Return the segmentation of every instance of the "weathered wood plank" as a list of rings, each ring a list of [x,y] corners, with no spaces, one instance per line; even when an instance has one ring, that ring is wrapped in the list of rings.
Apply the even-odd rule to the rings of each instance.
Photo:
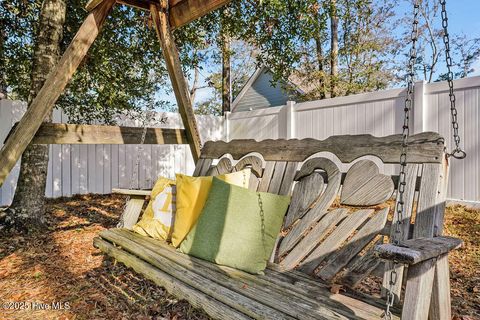
[[[355,163],[348,171],[342,187],[341,198],[340,200],[342,204],[356,206],[371,206],[383,203],[390,198],[394,190],[393,182],[390,176],[380,174],[378,166],[372,160],[362,160]]]
[[[328,212],[315,226],[288,254],[279,264],[287,270],[290,270],[296,267],[318,244],[338,223],[341,220],[347,216],[348,209],[340,208]]]
[[[310,175],[304,178],[297,182],[294,188],[291,201],[285,220],[284,224],[284,228],[290,227],[299,217],[303,216],[306,210],[311,208],[320,195],[323,191],[324,187],[324,181],[322,175],[317,172],[315,172]]]
[[[224,5],[228,4],[232,0],[169,0],[169,12],[168,16],[170,25],[173,30],[199,18]],[[158,4],[158,1],[152,0],[117,0],[118,3],[133,7],[134,8],[144,10],[150,10],[150,4]],[[103,0],[89,0],[85,6],[86,11],[90,11],[97,7]]]
[[[269,162],[266,162],[262,177],[257,188],[257,191],[262,192],[267,192],[270,184],[276,163],[277,162],[271,161],[267,161]]]
[[[437,197],[437,203],[436,208],[437,208],[435,216],[434,229],[434,236],[439,236],[443,234],[444,220],[445,211],[446,205],[446,200],[448,188],[449,170],[449,164],[446,158],[444,158],[441,171],[439,186],[439,191]]]
[[[94,246],[120,262],[133,269],[167,290],[171,294],[181,299],[187,300],[193,307],[202,309],[211,316],[216,319],[242,319],[247,320],[252,318],[224,304],[208,295],[203,293],[162,271],[148,263],[123,250],[116,248],[108,242],[99,238],[94,238]]]
[[[213,272],[203,268],[201,273],[192,272],[187,265],[181,265],[149,249],[145,246],[139,246],[138,243],[122,235],[110,232],[102,232],[100,236],[120,246],[125,250],[144,260],[159,269],[167,273],[173,277],[215,299],[255,319],[267,319],[271,318],[286,319],[293,319],[287,315],[236,292],[227,287],[227,282],[224,286],[218,283],[213,282],[207,275]],[[190,267],[195,267],[200,268],[202,267],[191,260]],[[226,275],[223,280],[230,279]],[[172,255],[179,256],[177,252]]]
[[[391,177],[394,184],[394,186],[398,186],[399,178],[399,176],[397,175],[393,175],[389,176]],[[417,180],[415,186],[415,191],[419,191],[420,189],[421,177],[417,177]],[[322,175],[325,184],[328,184],[328,177],[325,172],[320,172],[318,173]],[[341,181],[343,185],[346,176],[346,172],[342,172],[342,176]],[[419,164],[414,164],[417,165]]]
[[[129,195],[142,196],[146,197],[151,195],[151,190],[140,190],[128,189],[112,188],[112,193],[115,194],[122,194]]]
[[[321,219],[336,198],[340,186],[341,174],[337,166],[331,160],[324,158],[314,158],[305,162],[295,178],[297,180],[312,174],[312,172],[319,169],[326,171],[329,178],[329,183],[317,202],[315,206],[311,210],[307,211],[303,217],[300,217],[301,220],[296,224],[292,228],[282,241],[279,248],[279,255],[281,256],[293,248],[299,241],[306,231],[310,229],[317,221]]]
[[[272,319],[289,319],[293,318],[300,319],[347,319],[335,310],[331,310],[312,300],[305,300],[293,295],[289,296],[269,285],[261,285],[253,280],[258,276],[253,275],[249,276],[243,272],[229,268],[218,266],[165,248],[158,245],[153,245],[148,242],[146,237],[139,237],[133,233],[102,231],[101,236],[119,245],[126,250],[136,255],[164,271],[194,287],[210,295],[214,298],[257,319],[261,318]],[[240,279],[234,279],[241,275],[246,275]],[[235,296],[237,301],[232,300]],[[232,299],[228,300],[231,295]]]
[[[240,171],[243,169],[247,168],[247,167],[251,169],[252,174],[253,174],[257,177],[262,177],[263,170],[262,165],[262,161],[259,157],[251,155],[244,158],[239,161],[235,166],[235,171]]]
[[[397,196],[393,219],[389,233],[390,240],[394,239],[403,240],[409,239],[413,234],[413,225],[411,224],[416,185],[418,180],[417,176],[421,165],[417,164],[407,164],[405,171],[405,180],[404,205],[403,216],[399,218],[397,210],[398,202],[398,194]],[[394,294],[396,303],[400,301],[404,272],[404,266],[400,264],[394,264],[393,261],[385,261],[385,271],[383,277],[383,281],[381,293],[382,297],[386,297],[387,290],[391,287],[392,293]],[[394,269],[397,275],[396,277],[397,281],[392,285],[390,284],[391,274]],[[397,227],[395,223],[397,220],[401,220],[401,225]],[[399,180],[397,184],[398,187]]]
[[[88,15],[70,44],[65,51],[55,68],[51,71],[37,95],[33,100],[17,126],[5,143],[0,151],[0,186],[2,185],[7,176],[14,166],[32,139],[45,118],[50,111],[76,70],[99,33],[107,16],[116,0],[105,0]]]
[[[232,0],[184,0],[180,1],[171,7],[169,11],[169,18],[170,24],[173,28],[177,28],[182,26],[205,15],[214,10],[228,3]]]
[[[298,165],[298,163],[296,162],[288,162],[286,166],[279,192],[280,195],[290,195],[292,191],[292,188]]]
[[[270,180],[268,187],[268,192],[276,194],[278,194],[280,190],[281,184],[285,170],[286,166],[286,162],[282,161],[276,161],[275,165],[272,178]]]
[[[421,184],[418,201],[414,229],[413,238],[418,238],[422,237],[431,238],[436,233],[437,223],[438,223],[437,214],[444,209],[444,200],[441,195],[444,187],[442,184],[443,173],[443,156],[442,163],[438,164],[427,163],[423,165]],[[432,293],[433,281],[435,270],[435,259],[429,259],[409,267],[407,278],[407,282],[404,301],[404,307],[402,313],[406,319],[426,319],[428,315]],[[407,300],[410,305],[406,306]]]
[[[213,161],[212,159],[200,159],[196,164],[195,170],[194,171],[193,176],[203,176],[207,175],[210,171],[210,168]]]
[[[380,233],[381,235],[386,236],[390,236],[392,229],[392,221],[388,220],[385,225],[383,230]],[[413,223],[409,223],[408,225],[407,223],[408,229],[408,235],[407,239],[411,238],[413,235],[414,224]]]
[[[413,238],[425,237],[429,238],[434,236],[434,229],[436,221],[436,215],[440,205],[440,201],[438,198],[441,188],[440,181],[441,183],[442,168],[442,164],[424,164],[422,174],[421,187],[419,193]]]
[[[175,43],[168,17],[168,0],[160,0],[159,5],[151,4],[150,9],[156,32],[162,48],[162,51],[170,78],[177,103],[190,147],[194,161],[197,162],[200,156],[201,141],[195,116],[193,110],[190,92],[187,81],[184,76],[178,50]],[[177,14],[170,10],[170,14]],[[185,6],[182,10],[188,10]],[[189,14],[188,11],[184,14]]]
[[[340,294],[334,295],[329,291],[329,287],[302,273],[295,271],[279,271],[276,265],[270,265],[271,269],[265,270],[265,275],[254,275],[238,270],[224,266],[217,265],[193,257],[189,257],[178,253],[164,242],[158,241],[147,237],[143,237],[127,231],[118,229],[111,231],[121,235],[125,235],[140,245],[173,261],[182,265],[191,265],[192,261],[197,265],[222,274],[222,276],[228,275],[228,277],[241,283],[233,288],[240,293],[243,293],[248,286],[253,287],[258,286],[271,289],[274,295],[280,294],[284,297],[277,301],[280,302],[287,297],[288,301],[286,304],[290,306],[294,305],[299,297],[305,303],[315,306],[319,305],[335,311],[351,319],[359,317],[363,319],[371,319],[374,315],[378,315],[382,313],[383,302],[370,299],[370,303],[380,306],[380,308],[369,305],[367,303],[351,299]],[[212,281],[224,284],[223,278],[218,278],[216,274],[212,274]],[[195,267],[190,270],[200,274],[204,274],[203,270]],[[315,312],[316,307],[310,308],[309,313]],[[253,299],[258,299],[258,295],[254,294]]]
[[[163,242],[146,237],[142,237],[122,230],[117,229],[111,231],[125,237],[130,238],[138,244],[175,262],[188,267],[195,263],[195,266],[191,268],[192,272],[203,274],[202,268],[207,268],[215,273],[211,273],[213,278],[212,282],[219,282],[222,286],[224,283],[223,279],[226,275],[230,278],[228,282],[234,280],[237,284],[232,286],[233,290],[243,294],[247,286],[253,288],[260,286],[259,290],[268,290],[264,292],[269,295],[273,294],[272,298],[277,298],[279,294],[283,296],[277,302],[285,301],[285,289],[291,290],[298,287],[278,280],[286,277],[286,274],[272,271],[280,277],[274,277],[258,275],[254,275],[235,269],[225,266],[217,265],[197,258],[184,255],[177,252],[170,246]],[[331,300],[328,288],[313,280],[312,285],[308,291],[294,290],[288,292],[288,300],[284,304],[299,303],[310,309],[309,312],[314,311],[319,301],[323,307],[332,308],[345,316],[350,317],[352,314],[350,309],[345,308],[345,306]],[[253,299],[260,301],[263,296],[253,292],[252,295]],[[370,310],[370,307],[364,305],[358,308]],[[316,292],[316,299],[310,296],[312,291]],[[216,273],[221,273],[220,278]],[[237,281],[241,281],[240,286]],[[200,269],[196,266],[201,266]]]
[[[407,275],[407,282],[402,311],[402,320],[427,320],[429,311],[431,298],[436,259],[430,259],[410,266]]]
[[[375,211],[372,209],[366,209],[364,210],[359,210],[351,214],[341,222],[339,226],[311,253],[310,253],[300,265],[300,270],[308,274],[312,274],[319,265],[321,263],[327,258],[327,256],[339,248],[348,237]]]
[[[289,290],[300,292],[308,296],[321,297],[325,290],[319,290],[319,288],[330,290],[329,291],[328,297],[345,305],[349,306],[349,300],[344,299],[345,296],[355,299],[357,302],[357,306],[351,308],[355,313],[358,306],[358,302],[363,302],[362,309],[370,313],[377,315],[381,315],[385,306],[384,300],[359,292],[352,291],[347,288],[347,290],[341,294],[332,294],[330,291],[331,286],[322,282],[317,279],[295,270],[285,271],[280,265],[274,264],[269,264],[264,276],[260,275],[259,277],[266,278],[275,278],[281,284],[287,286]],[[400,314],[401,310],[394,306],[392,309],[394,319],[400,318],[395,315]],[[370,316],[364,318],[367,319],[378,318]]]
[[[216,165],[210,168],[209,172],[207,172],[207,175],[211,175],[215,176],[230,173],[233,171],[233,167],[230,159],[226,157],[220,159]],[[198,161],[202,161],[204,159],[202,159]]]
[[[384,226],[388,216],[389,208],[384,208],[374,215],[353,237],[349,240],[347,244],[335,253],[329,256],[324,266],[317,275],[324,280],[330,280],[339,272],[358,254],[377,236]]]
[[[143,128],[137,127],[106,126],[102,125],[85,125],[52,123],[43,123],[33,138],[32,143],[37,144],[140,144],[143,130]],[[144,144],[188,144],[184,129],[175,129],[147,128]]]
[[[393,260],[398,262],[412,265],[447,253],[450,251],[461,247],[463,243],[462,239],[446,236],[439,236],[441,237],[423,238],[417,238],[409,240],[400,241],[398,245],[391,244],[391,243],[379,245],[374,248],[376,255],[382,259]]]
[[[378,157],[385,163],[397,164],[401,153],[402,140],[401,135],[393,135],[379,138],[368,135],[345,135],[341,136],[332,136],[324,140],[307,139],[299,140],[295,139],[289,140],[264,140],[258,142],[254,140],[233,140],[229,142],[207,142],[204,147],[202,157],[207,158],[218,158],[226,153],[230,153],[235,160],[251,152],[259,152],[265,160],[302,162],[315,153],[324,151],[334,153],[343,163],[348,163],[360,157],[368,155],[374,155]],[[439,134],[430,132],[426,132],[410,136],[408,149],[409,163],[441,163],[444,145]]]
[[[429,315],[429,319],[440,319],[442,320],[451,319],[451,308],[449,268],[448,261],[448,255],[446,254],[438,258],[436,263],[434,280],[432,292],[432,297]],[[445,158],[443,165],[443,174],[441,178],[440,187],[438,211],[436,213],[434,232],[435,237],[436,236],[442,235],[445,210],[446,203],[445,199],[447,194],[449,169],[448,162]]]
[[[123,212],[117,225],[117,227],[122,228],[131,229],[137,222],[145,202],[145,196],[141,195],[131,195],[125,208],[124,212]]]
[[[144,128],[95,125],[86,125],[59,123],[42,123],[31,143],[42,144],[140,144],[143,130]],[[188,144],[187,138],[184,129],[178,129],[147,128],[144,144]]]
[[[362,256],[357,256],[349,265],[346,272],[342,276],[340,280],[344,284],[351,288],[355,288],[359,283],[375,270],[382,261],[376,257],[372,249],[370,249]],[[375,244],[380,244],[384,241],[380,240]]]
[[[103,0],[89,0],[85,6],[85,9],[90,12],[91,11],[96,8],[99,4],[103,2]]]
[[[448,320],[452,319],[451,312],[450,282],[449,273],[448,254],[444,254],[438,258],[436,263],[434,280],[431,303],[430,305],[429,318],[431,320]]]

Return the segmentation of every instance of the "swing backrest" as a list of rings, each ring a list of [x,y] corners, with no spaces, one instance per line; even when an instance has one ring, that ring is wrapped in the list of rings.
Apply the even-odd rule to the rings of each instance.
[[[393,232],[400,232],[400,239],[437,236],[442,233],[445,196],[447,181],[447,167],[444,155],[444,141],[438,134],[429,132],[411,136],[408,150],[405,195],[405,208],[401,226],[393,226],[391,222],[394,213],[398,166],[401,150],[401,135],[395,135],[378,138],[368,135],[333,136],[323,141],[311,139],[295,140],[236,140],[229,142],[207,142],[203,148],[194,175],[216,175],[241,170],[248,167],[252,170],[250,188],[254,190],[293,196],[272,260],[276,266],[285,269],[296,269],[329,282],[337,282],[354,288],[370,274],[384,276],[385,265],[373,254],[372,246],[388,239]],[[381,174],[381,170],[391,174]]]

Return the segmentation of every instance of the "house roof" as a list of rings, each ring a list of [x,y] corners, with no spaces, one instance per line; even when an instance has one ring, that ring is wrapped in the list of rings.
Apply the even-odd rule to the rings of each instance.
[[[265,66],[262,66],[256,70],[242,88],[241,90],[235,98],[232,103],[232,107],[231,111],[233,112],[238,105],[238,104],[242,99],[247,91],[248,91],[263,72],[269,72],[269,68]],[[303,90],[301,90],[299,86],[289,80],[288,79],[285,83],[295,91],[299,93],[300,94],[304,94]]]

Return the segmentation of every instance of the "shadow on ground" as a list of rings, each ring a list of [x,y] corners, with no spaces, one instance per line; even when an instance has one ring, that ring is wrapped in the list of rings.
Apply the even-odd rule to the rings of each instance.
[[[1,319],[209,319],[202,311],[194,309],[185,301],[178,301],[152,282],[135,273],[121,264],[116,264],[110,258],[106,258],[92,246],[93,239],[101,230],[115,226],[125,201],[123,196],[82,195],[71,198],[63,198],[48,201],[48,221],[49,230],[41,234],[25,236],[14,234],[0,234],[0,301],[27,302],[28,310],[2,310]],[[455,319],[480,319],[480,224],[480,211],[458,206],[447,209],[446,217],[445,234],[461,237],[466,242],[463,249],[453,252],[450,256],[451,269],[452,307]],[[31,310],[31,302],[46,304],[52,306],[51,302],[62,303],[55,305],[69,309],[57,310]],[[365,290],[374,287],[367,284]]]
[[[101,230],[115,226],[124,204],[124,196],[83,195],[70,198],[63,198],[48,201],[48,224],[49,230],[41,234],[22,236],[15,234],[0,234],[0,301],[25,302],[16,306],[23,310],[2,310],[2,319],[183,319],[209,319],[202,311],[193,309],[187,302],[177,300],[155,284],[103,255],[92,246],[92,240]]]

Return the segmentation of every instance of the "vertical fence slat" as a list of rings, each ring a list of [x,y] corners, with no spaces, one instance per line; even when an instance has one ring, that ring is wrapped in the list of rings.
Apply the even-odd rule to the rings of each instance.
[[[335,134],[359,134],[370,133],[378,136],[401,133],[405,90],[392,89],[383,91],[324,100],[297,103],[286,106],[228,114],[228,121],[221,117],[205,116],[197,117],[203,141],[223,139],[243,139],[310,138],[324,139]],[[46,192],[47,197],[93,192],[108,193],[114,187],[128,188],[135,163],[137,145],[52,145],[49,149],[50,159],[48,169]],[[452,161],[448,198],[480,201],[480,114],[480,76],[455,81],[460,131],[468,157],[463,161]],[[424,83],[420,81],[416,83],[412,121],[413,132],[437,131],[446,138],[448,146],[452,146],[448,91],[446,83]],[[174,177],[175,172],[192,173],[194,165],[190,152],[183,146],[144,146],[138,178],[133,187],[150,188],[159,176]],[[0,145],[13,124],[18,121],[26,108],[25,103],[0,99]],[[0,190],[0,205],[9,205],[13,197],[18,171],[18,164]],[[181,127],[181,119],[177,114],[161,112],[155,114],[150,125],[172,128]],[[118,125],[142,125],[140,120],[120,115]],[[66,116],[58,110],[54,110],[54,121],[67,122]],[[385,167],[384,172],[391,174],[397,171],[397,166]]]

